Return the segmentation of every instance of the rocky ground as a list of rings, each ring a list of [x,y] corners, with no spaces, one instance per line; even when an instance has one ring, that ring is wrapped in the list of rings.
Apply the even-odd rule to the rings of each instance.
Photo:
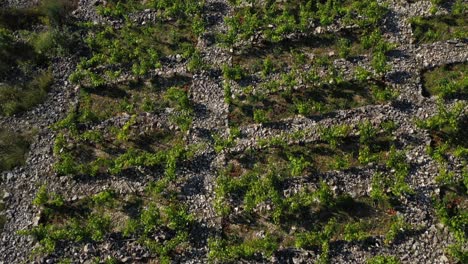
[[[396,255],[403,263],[450,263],[445,250],[454,240],[446,227],[439,223],[433,210],[431,197],[439,191],[434,179],[438,171],[437,164],[426,154],[425,147],[430,140],[429,135],[414,124],[414,119],[432,116],[436,110],[436,98],[425,97],[422,93],[421,72],[435,66],[468,61],[468,42],[464,40],[452,40],[421,45],[414,43],[409,19],[414,16],[429,16],[430,3],[426,1],[409,2],[389,1],[390,12],[385,19],[386,38],[398,44],[391,57],[392,70],[385,77],[400,93],[396,102],[383,105],[373,105],[350,110],[341,110],[326,118],[315,120],[303,117],[289,118],[276,126],[248,125],[241,128],[242,137],[229,152],[241,152],[254,145],[258,139],[302,130],[311,132],[306,141],[315,142],[317,127],[339,124],[355,125],[362,120],[369,119],[378,123],[390,117],[400,125],[395,135],[404,145],[413,147],[406,155],[412,165],[409,183],[416,193],[405,200],[399,213],[410,223],[419,227],[418,231],[390,246],[384,245],[381,239],[376,239],[373,244],[364,246],[358,243],[334,243],[331,252],[331,263],[364,263],[368,257],[380,254]],[[85,181],[70,176],[58,177],[52,168],[55,161],[52,150],[56,133],[48,127],[64,117],[71,106],[77,103],[77,89],[67,81],[76,64],[76,58],[59,59],[53,63],[56,82],[46,101],[38,107],[18,116],[10,117],[0,117],[0,126],[17,131],[37,129],[25,166],[1,173],[0,190],[5,190],[2,198],[6,206],[4,213],[7,220],[4,229],[0,234],[0,263],[26,263],[35,242],[30,237],[19,235],[15,232],[37,225],[38,220],[38,209],[31,204],[39,186],[46,182],[53,191],[65,194],[65,199],[73,199],[109,188],[125,193],[143,189],[145,182],[115,177]],[[195,236],[199,240],[198,247],[186,255],[177,256],[174,261],[184,263],[207,263],[207,237],[218,235],[220,228],[220,220],[213,209],[214,188],[217,171],[226,164],[226,152],[216,153],[211,143],[203,152],[203,159],[192,168],[180,172],[189,182],[183,189],[186,205],[200,219],[201,225]],[[213,132],[228,133],[228,107],[224,100],[223,77],[220,71],[203,71],[191,78],[190,97],[195,106],[196,116],[187,137],[188,142],[206,142]],[[65,248],[65,256],[72,258],[74,263],[91,263],[93,256],[111,256],[125,263],[138,263],[147,261],[148,253],[133,241],[110,238],[103,242],[95,244],[75,245]],[[233,59],[230,51],[213,44],[213,34],[227,29],[222,18],[232,12],[226,0],[207,0],[206,20],[212,22],[204,36],[199,38],[198,48],[203,51],[203,58],[208,64],[218,66]],[[366,195],[373,169],[366,169],[355,173],[329,172],[325,179],[336,192],[349,193],[353,196]],[[274,263],[311,263],[315,252],[292,250],[287,250],[269,260]],[[98,18],[92,10],[95,0],[80,0],[78,9],[72,14],[78,18],[97,22]],[[368,66],[368,61],[351,62],[340,59],[333,63],[348,70],[359,65]],[[57,259],[52,256],[35,261],[42,263],[56,263]],[[18,5],[18,1],[9,0],[2,5]],[[170,70],[175,72],[184,70],[176,67]],[[141,19],[151,19],[150,15],[143,15]],[[20,1],[23,6],[28,1]],[[454,167],[460,164],[454,161]]]

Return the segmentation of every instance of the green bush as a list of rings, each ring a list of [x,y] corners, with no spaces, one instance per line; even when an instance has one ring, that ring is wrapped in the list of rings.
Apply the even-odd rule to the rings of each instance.
[[[332,148],[336,148],[338,145],[342,143],[343,139],[349,135],[350,131],[350,127],[346,125],[336,125],[338,126],[325,127],[320,130],[320,135],[321,139],[327,142]]]
[[[397,257],[393,256],[376,256],[367,260],[367,264],[399,264],[400,262]]]
[[[351,50],[351,41],[345,38],[340,38],[338,42],[338,46],[339,56],[342,58],[348,58],[349,55]]]
[[[92,196],[92,199],[95,204],[99,206],[111,206],[114,204],[116,195],[114,191],[110,190],[106,190]]]
[[[466,117],[465,110],[466,102],[459,102],[455,103],[451,108],[447,107],[443,101],[439,99],[438,104],[438,109],[437,113],[433,116],[424,120],[417,120],[416,123],[418,127],[429,130],[433,133],[437,133],[442,136],[446,142],[452,145],[458,145],[463,142],[466,142],[466,138],[463,133],[465,132],[463,129],[463,121]]]
[[[410,230],[411,227],[408,224],[404,219],[403,217],[399,216],[394,216],[392,219],[389,229],[385,237],[384,241],[387,245],[388,244],[392,243],[400,234],[406,231]]]
[[[356,241],[361,241],[366,239],[371,236],[365,230],[365,224],[362,222],[356,222],[354,223],[349,223],[345,225],[344,230],[344,239],[349,242]]]
[[[268,75],[274,71],[274,67],[273,62],[270,58],[267,57],[263,62],[262,71],[262,75],[263,77],[267,77]]]
[[[102,241],[105,235],[110,231],[111,227],[111,219],[109,216],[105,215],[98,214],[92,213],[94,214],[90,214],[87,220],[86,226],[87,232],[88,232],[91,239],[95,241]]]
[[[253,120],[258,123],[263,124],[268,122],[268,118],[267,113],[265,110],[259,109],[255,109],[253,113]]]
[[[412,194],[413,190],[411,188],[407,182],[406,184],[406,178],[409,174],[410,170],[410,165],[407,161],[406,156],[404,151],[397,151],[394,145],[392,145],[389,153],[387,159],[386,166],[389,168],[394,170],[394,176],[393,185],[391,188],[391,192],[396,196],[400,196],[404,194]]]
[[[186,110],[190,109],[191,103],[190,105],[190,100],[188,97],[188,92],[177,87],[171,87],[166,91],[164,95],[164,99],[169,102],[172,107],[174,107],[178,110]]]
[[[46,31],[40,32],[33,36],[30,42],[34,49],[37,54],[46,56],[48,57],[65,56],[71,53],[76,47],[78,36],[67,27],[64,27],[60,29],[51,29]]]
[[[290,164],[290,172],[291,176],[295,177],[297,176],[301,176],[303,173],[311,164],[310,162],[306,161],[305,160],[302,156],[298,158],[291,156],[288,157]]]
[[[336,233],[337,227],[337,223],[336,219],[332,218],[328,222],[321,230],[302,233],[298,234],[295,241],[295,248],[310,248],[314,246],[318,246],[321,248],[321,252],[318,263],[328,263],[329,253],[329,244],[332,237]]]
[[[208,242],[209,251],[208,256],[210,260],[224,262],[222,263],[243,259],[248,259],[252,258],[255,254],[262,254],[266,257],[272,256],[275,251],[280,247],[274,236],[270,235],[266,235],[265,238],[261,238],[250,240],[245,241],[242,243],[232,245],[227,241],[220,239],[210,239]]]
[[[204,63],[200,52],[196,51],[195,53],[194,51],[190,58],[187,67],[187,69],[192,72],[196,72],[206,68]]]
[[[244,79],[245,74],[242,68],[238,65],[232,66],[234,67],[229,67],[228,65],[224,65],[222,69],[223,75],[225,79],[230,80],[240,81],[243,77]]]
[[[33,201],[33,205],[40,207],[43,211],[44,216],[47,216],[53,213],[55,209],[62,207],[64,205],[64,201],[62,196],[55,193],[51,192],[48,191],[46,186],[42,185],[39,189],[34,200]]]
[[[378,132],[377,130],[368,119],[365,121],[360,123],[359,126],[359,134],[360,138],[359,140],[361,144],[369,145],[376,137]]]

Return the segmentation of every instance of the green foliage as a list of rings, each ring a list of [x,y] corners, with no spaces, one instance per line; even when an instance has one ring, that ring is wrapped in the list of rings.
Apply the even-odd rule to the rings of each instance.
[[[192,24],[192,30],[195,35],[200,36],[205,32],[205,23],[200,15],[196,15],[198,16],[195,16],[193,21]]]
[[[326,208],[331,207],[335,205],[335,201],[333,192],[326,182],[325,181],[321,181],[319,187],[316,191],[314,195],[315,195],[320,205],[321,205]]]
[[[44,185],[39,188],[39,189],[34,200],[33,199],[33,204],[37,206],[41,206],[46,205],[46,204],[49,200],[49,197],[47,189],[45,185]]]
[[[224,88],[224,102],[229,105],[231,104],[232,100],[232,90],[230,84],[226,82],[226,84],[225,82],[223,86]]]
[[[426,129],[434,131],[440,131],[447,134],[451,136],[453,140],[457,141],[458,139],[456,137],[462,128],[461,125],[462,118],[465,116],[464,109],[467,103],[461,102],[456,102],[450,109],[445,105],[443,101],[438,101],[438,112],[434,116],[429,118],[425,120],[417,120],[416,124],[420,127]]]
[[[116,138],[120,141],[127,141],[130,139],[131,135],[131,127],[135,125],[137,121],[137,117],[136,115],[132,115],[130,119],[126,122],[118,132]]]
[[[305,116],[309,116],[313,111],[312,102],[308,102],[296,101],[294,104],[295,107],[297,111],[297,113]]]
[[[92,199],[95,204],[99,206],[106,206],[110,207],[114,204],[116,195],[114,191],[110,190],[106,190],[92,196]]]
[[[168,89],[164,95],[164,99],[171,103],[169,104],[174,107],[178,110],[186,110],[190,109],[190,100],[189,100],[187,91],[181,89],[177,87],[172,87]]]
[[[55,193],[49,193],[45,185],[44,185],[39,188],[39,189],[34,200],[33,201],[33,205],[40,207],[44,210],[44,215],[48,215],[52,213],[54,209],[62,207],[64,205],[64,201],[61,195],[59,195]]]
[[[232,242],[221,239],[210,239],[208,242],[209,251],[208,256],[210,260],[215,260],[221,262],[228,262],[243,259],[249,259],[253,257],[257,254],[261,254],[267,257],[272,256],[275,251],[280,247],[274,236],[268,234],[263,238],[259,238],[245,241],[233,245]]]
[[[301,176],[305,170],[306,169],[311,165],[311,163],[305,160],[302,156],[298,158],[291,156],[288,157],[288,158],[290,162],[290,170],[291,176],[295,177],[297,176]]]
[[[203,23],[198,16],[200,15],[204,5],[204,1],[192,1],[176,0],[172,1],[160,0],[140,1],[130,0],[126,1],[118,0],[111,0],[102,5],[97,8],[98,13],[104,16],[108,16],[116,18],[123,18],[128,19],[128,14],[146,9],[152,9],[158,12],[158,18],[160,22],[165,22],[170,19],[174,18],[181,22],[199,24]],[[194,26],[194,31],[200,33],[197,29],[201,29],[203,25]]]
[[[171,118],[171,121],[177,125],[183,132],[185,132],[189,130],[191,125],[193,121],[193,112],[190,110],[192,109],[188,110],[183,109],[185,110],[178,111],[172,114],[170,118]]]
[[[310,192],[306,190],[298,193],[291,197],[285,198],[281,189],[282,184],[287,175],[283,175],[280,169],[270,165],[265,167],[256,165],[253,171],[248,172],[239,177],[234,178],[229,176],[229,172],[232,168],[232,166],[218,176],[216,193],[217,197],[215,206],[220,214],[225,216],[231,211],[225,202],[233,195],[239,196],[243,201],[246,212],[251,212],[260,204],[265,202],[272,204],[272,210],[266,213],[271,220],[277,224],[285,220],[288,216],[298,212],[302,208],[306,208],[312,205],[321,206],[324,208],[335,206],[335,198],[333,192],[325,182],[321,182],[315,192]]]
[[[69,28],[53,29],[49,29],[51,30],[41,32],[33,36],[31,40],[31,44],[37,54],[44,55],[48,57],[63,56],[69,55],[73,50],[76,46],[76,44],[78,37],[76,33],[71,32]]]
[[[321,139],[327,142],[332,148],[336,148],[339,144],[341,144],[344,138],[348,136],[350,131],[350,127],[347,125],[335,125],[337,126],[326,127],[322,128],[320,134]]]
[[[465,13],[468,8],[468,4],[466,3],[462,0],[456,0],[453,5],[452,7],[452,11],[451,13],[456,16],[462,15],[465,14]]]
[[[206,68],[205,66],[206,66],[203,61],[201,53],[197,51],[196,51],[192,53],[192,54],[187,65],[187,69],[192,72],[196,72]]]
[[[39,240],[40,247],[35,249],[35,253],[44,253],[49,254],[55,251],[55,248],[58,241],[67,239],[81,241],[85,235],[84,229],[81,229],[76,223],[69,226],[69,229],[65,229],[54,225],[45,225],[41,224],[29,230],[22,230],[17,233],[24,235],[28,235],[34,237],[38,242]]]
[[[250,212],[259,204],[271,200],[275,205],[280,205],[281,201],[281,197],[280,193],[278,189],[281,178],[274,171],[270,171],[262,175],[257,175],[253,174],[245,176],[241,186],[246,190],[244,198],[245,210]],[[251,186],[247,186],[245,181],[247,178],[251,178]],[[278,216],[274,214],[273,219],[277,222],[280,220]],[[279,214],[280,206],[277,206],[276,209]]]
[[[195,217],[188,213],[186,208],[176,203],[172,203],[167,206],[162,206],[155,202],[151,202],[141,213],[139,219],[130,219],[123,231],[124,236],[140,236],[139,241],[143,244],[150,250],[158,255],[162,262],[167,262],[170,260],[169,255],[176,250],[176,248],[180,246],[188,240],[188,232],[192,225]],[[155,242],[152,238],[153,234],[156,234],[169,229],[170,236]]]
[[[352,154],[349,154],[345,155],[335,155],[333,162],[330,167],[336,170],[344,170],[349,168],[351,164],[352,156]]]
[[[388,231],[385,237],[384,242],[387,244],[394,242],[395,239],[402,233],[410,229],[410,228],[402,216],[397,216],[393,217],[393,218]]]
[[[81,168],[77,162],[76,162],[74,157],[69,153],[64,153],[60,155],[59,160],[55,165],[54,163],[54,170],[60,175],[67,175],[76,174],[81,172]]]
[[[273,72],[275,67],[274,66],[273,61],[269,58],[268,57],[263,61],[262,70],[262,75],[264,78],[268,76],[269,74]]]
[[[358,127],[359,127],[359,136],[360,136],[359,140],[361,144],[369,145],[375,138],[377,134],[378,131],[377,130],[368,119],[365,121],[360,123]]]
[[[439,174],[435,179],[438,184],[443,185],[454,185],[456,184],[456,180],[455,173],[452,171],[447,170],[449,169],[444,168],[440,168],[439,170]]]
[[[265,110],[261,109],[255,109],[253,115],[253,119],[255,122],[263,124],[268,122],[268,118],[267,113]]]
[[[69,258],[63,258],[57,263],[60,264],[71,264],[73,263],[71,259]]]
[[[329,244],[332,237],[336,232],[337,226],[336,219],[332,218],[329,221],[322,230],[314,231],[303,233],[298,234],[295,241],[295,246],[298,248],[310,248],[314,246],[319,246],[321,249],[321,253],[319,259],[319,263],[327,263],[329,256]]]
[[[387,195],[386,190],[388,183],[389,185],[387,178],[381,173],[376,173],[372,178],[370,196],[372,198],[380,201],[388,199]]]
[[[400,262],[397,257],[393,256],[378,255],[380,256],[376,256],[367,260],[367,264],[399,264]]]
[[[414,192],[408,184],[407,184],[405,180],[408,175],[410,170],[410,166],[407,162],[405,153],[402,151],[397,151],[395,147],[392,146],[389,153],[386,164],[387,167],[394,170],[394,175],[395,177],[393,182],[393,186],[391,187],[391,191],[394,195],[399,196],[403,195],[405,193],[410,194]]]
[[[466,263],[468,260],[468,252],[463,247],[464,244],[463,244],[459,242],[449,246],[447,250],[451,257],[453,257],[455,261],[457,261],[460,263]]]
[[[345,38],[340,38],[338,42],[338,48],[339,56],[342,58],[348,58],[349,55],[351,50],[351,41]]]
[[[287,2],[289,3],[273,2],[261,3],[257,2],[250,6],[240,6],[240,3],[234,3],[237,7],[233,16],[225,19],[225,22],[228,26],[228,33],[221,35],[220,39],[227,45],[234,45],[244,41],[249,40],[254,36],[260,36],[260,38],[272,42],[279,42],[286,38],[288,34],[299,32],[304,33],[308,32],[314,24],[329,25],[340,19],[347,25],[357,25],[364,28],[375,27],[386,13],[386,8],[378,4],[378,2],[373,0],[344,2],[340,0],[319,1],[321,2],[306,1],[299,3]]]
[[[407,177],[409,173],[410,165],[407,163],[405,155],[403,151],[397,151],[395,147],[391,146],[389,153],[387,158],[386,165],[389,170],[393,171],[393,173],[381,173],[379,172],[374,175],[372,179],[370,196],[374,199],[378,201],[384,201],[388,199],[388,190],[393,196],[399,197],[405,194],[412,194],[414,192],[406,181],[406,177]]]
[[[51,58],[57,56],[64,56],[70,51],[71,47],[76,48],[76,34],[71,32],[69,27],[65,24],[67,15],[75,1],[43,0],[40,6],[14,9],[10,8],[1,9],[0,15],[0,114],[10,116],[28,110],[44,101],[53,82],[52,70],[47,68],[51,66]],[[15,75],[15,81],[8,77]]]
[[[371,73],[362,67],[358,66],[356,69],[355,73],[355,77],[357,80],[362,82],[366,80],[371,77]]]
[[[385,54],[394,48],[394,46],[386,41],[383,37],[380,29],[376,29],[369,34],[362,37],[361,42],[364,49],[370,49],[372,52],[372,56],[371,65],[377,74],[382,74],[386,72],[390,69],[387,63],[387,58]]]
[[[84,221],[80,221],[77,219],[70,219],[65,225],[41,224],[28,230],[22,230],[18,232],[19,234],[33,236],[39,243],[40,247],[35,249],[35,253],[41,254],[39,253],[49,254],[54,252],[57,244],[61,241],[72,241],[79,242],[88,239],[99,241],[109,232],[111,225],[110,217],[96,214],[92,214]]]
[[[218,152],[218,153],[227,148],[229,148],[233,147],[236,139],[240,136],[240,132],[239,128],[233,127],[231,127],[230,130],[229,136],[226,138],[224,138],[218,134],[213,134],[212,136],[214,140],[215,147],[214,147],[216,152]]]
[[[386,55],[382,52],[378,51],[379,52],[374,53],[372,59],[371,64],[377,74],[382,74],[386,72],[390,69],[389,65],[387,63],[387,59]]]
[[[100,241],[103,240],[104,236],[110,231],[111,223],[111,219],[109,216],[98,214],[90,214],[87,220],[86,230],[92,240],[96,241]]]
[[[463,243],[468,239],[465,232],[468,221],[468,211],[464,208],[461,207],[461,201],[467,196],[450,191],[440,199],[435,199],[435,205],[436,213],[438,217],[443,224],[447,226],[454,236],[459,242]],[[463,186],[458,183],[454,184],[460,186],[462,190],[464,189],[466,195],[466,186]]]
[[[442,41],[451,39],[458,38],[462,39],[467,37],[467,33],[466,29],[467,21],[466,15],[462,14],[457,14],[460,9],[466,8],[466,3],[464,7],[463,7],[458,4],[455,8],[454,14],[445,15],[441,16],[435,16],[427,18],[420,17],[416,17],[412,18],[411,23],[414,35],[417,42],[422,43],[426,43],[438,41]]]
[[[245,77],[245,74],[242,68],[238,65],[231,67],[227,65],[223,65],[222,70],[224,78],[228,80],[240,81],[241,79]]]
[[[0,27],[0,71],[2,74],[0,76],[4,74],[2,73],[7,71],[8,71],[10,67],[14,64],[16,60],[15,49],[16,42],[13,35],[12,36],[12,32],[6,29]]]
[[[141,78],[157,68],[161,67],[160,59],[165,56],[179,53],[183,53],[186,58],[190,57],[189,70],[196,71],[202,68],[202,62],[200,53],[194,51],[193,44],[193,37],[189,29],[189,25],[185,23],[175,24],[167,23],[163,23],[152,25],[136,26],[133,22],[127,21],[124,26],[118,29],[110,26],[100,25],[92,26],[85,41],[92,53],[91,57],[81,61],[76,72],[70,76],[70,81],[94,88],[99,87],[121,76],[125,70],[131,70],[133,74],[136,78]],[[99,65],[106,65],[106,69],[121,69],[118,71],[105,71],[101,69],[97,69]],[[171,34],[163,34],[160,32],[171,32]]]
[[[160,226],[160,214],[159,210],[156,206],[155,204],[150,204],[147,208],[142,211],[140,218],[140,223],[142,227],[143,232],[146,234],[153,232],[154,230]]]
[[[270,121],[280,121],[293,116],[300,114],[308,117],[331,112],[343,109],[350,109],[361,106],[372,104],[376,104],[389,101],[395,98],[397,94],[395,90],[386,87],[384,83],[373,80],[367,80],[367,78],[362,82],[354,80],[345,80],[339,69],[332,69],[324,76],[318,76],[314,69],[306,73],[301,72],[301,70],[295,70],[284,73],[270,81],[262,82],[260,92],[252,93],[252,87],[247,87],[237,96],[229,100],[231,108],[231,113],[230,120],[232,124],[241,125],[245,123],[252,123],[253,113],[256,109],[261,109],[269,112]]]
[[[349,223],[345,225],[344,230],[344,239],[349,242],[356,241],[361,241],[367,239],[371,235],[366,232],[365,231],[365,224],[362,222],[356,222],[352,223]]]
[[[390,134],[395,130],[396,130],[398,125],[392,120],[391,120],[380,123],[380,127],[384,130],[385,133]]]

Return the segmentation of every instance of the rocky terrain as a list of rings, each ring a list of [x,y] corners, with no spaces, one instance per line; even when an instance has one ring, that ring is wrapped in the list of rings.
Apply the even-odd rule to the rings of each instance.
[[[161,87],[177,86],[180,77],[190,103],[191,121],[187,130],[172,122],[172,114],[178,106],[168,102],[163,111],[135,110],[119,111],[93,122],[79,124],[77,136],[70,127],[53,125],[68,117],[73,110],[82,111],[85,99],[82,92],[85,82],[71,82],[70,75],[76,71],[81,59],[88,51],[81,47],[65,56],[56,56],[50,61],[54,81],[44,101],[30,109],[10,116],[0,115],[0,127],[18,134],[34,130],[25,164],[1,172],[0,189],[5,223],[0,234],[0,263],[207,263],[315,263],[322,260],[331,263],[367,263],[375,256],[393,256],[392,261],[371,263],[463,263],[467,258],[466,230],[467,198],[466,187],[460,187],[458,202],[462,234],[456,235],[437,213],[434,201],[452,189],[437,179],[444,168],[452,174],[454,184],[467,183],[467,156],[447,151],[441,164],[426,148],[438,143],[429,129],[417,124],[417,120],[426,120],[440,112],[440,96],[427,94],[424,73],[445,65],[466,64],[468,60],[468,42],[466,37],[427,42],[417,40],[411,23],[415,17],[428,18],[452,14],[453,4],[442,5],[434,11],[434,4],[429,1],[377,1],[388,9],[378,26],[384,39],[394,46],[386,53],[389,68],[375,77],[395,93],[393,97],[372,103],[334,109],[324,114],[296,114],[282,116],[272,122],[253,117],[233,119],[234,109],[243,97],[262,93],[263,82],[281,80],[283,72],[293,71],[291,64],[263,76],[255,71],[239,79],[229,77],[224,65],[234,66],[243,57],[242,48],[259,36],[228,46],[220,44],[218,35],[229,31],[230,27],[225,18],[233,16],[238,8],[225,0],[205,0],[200,17],[205,23],[204,32],[196,37],[194,45],[205,67],[198,70],[189,70],[191,61],[178,53],[162,57],[162,66],[144,73],[144,79],[158,79]],[[402,177],[410,190],[399,193],[387,185],[386,194],[393,205],[384,205],[382,211],[375,209],[376,223],[381,219],[400,219],[404,222],[393,231],[388,226],[372,229],[364,239],[343,239],[343,228],[329,237],[325,248],[321,243],[302,246],[286,241],[308,227],[306,216],[299,216],[299,223],[285,224],[289,219],[286,215],[277,226],[272,213],[276,207],[273,196],[259,201],[248,213],[246,195],[251,190],[246,187],[238,195],[228,194],[242,187],[219,187],[223,171],[228,170],[235,177],[254,169],[249,163],[278,151],[274,138],[297,149],[324,144],[324,130],[344,126],[349,128],[341,143],[347,144],[348,137],[358,141],[363,132],[360,128],[366,120],[377,129],[374,139],[386,131],[383,124],[397,124],[387,135],[408,164],[408,174]],[[79,210],[81,202],[102,192],[111,190],[118,204],[110,207],[115,209],[137,197],[143,199],[141,212],[151,207],[144,201],[149,186],[169,174],[169,158],[160,165],[125,165],[119,172],[99,168],[97,174],[86,171],[58,171],[56,166],[65,160],[59,153],[65,153],[70,145],[88,144],[76,139],[86,131],[99,131],[105,138],[113,136],[110,127],[124,128],[130,126],[130,137],[159,129],[168,135],[168,142],[182,142],[185,149],[195,149],[193,156],[186,153],[178,156],[173,177],[159,196],[148,199],[172,208],[171,204],[190,215],[187,226],[181,227],[187,235],[186,241],[167,251],[152,248],[141,239],[160,241],[162,245],[179,230],[168,224],[161,230],[124,235],[119,227],[110,227],[100,238],[58,239],[53,250],[33,251],[45,245],[37,234],[19,234],[18,230],[30,230],[49,223],[63,224],[68,211]],[[323,180],[336,204],[343,195],[362,202],[372,196],[376,174],[398,171],[386,163],[390,150],[382,150],[383,160],[368,162],[349,161],[352,165],[331,169],[319,169],[321,161],[310,161],[311,165],[293,177],[281,178],[281,199],[285,200],[308,189],[318,193]],[[156,23],[161,13],[149,8],[133,11],[125,19],[101,15],[96,9],[107,1],[79,0],[67,19],[96,25],[105,24],[118,29],[124,27],[127,20],[141,26]],[[374,73],[371,53],[349,58],[337,58],[338,51],[325,51],[331,62],[318,70],[324,76],[329,69],[337,69],[345,80],[353,77],[358,68]],[[464,96],[445,97],[443,103],[449,110],[462,103],[461,130],[466,130],[466,71],[464,71]],[[329,32],[334,34],[343,30],[338,22],[327,26],[314,25],[308,30],[314,35]],[[34,1],[7,0],[0,3],[0,8],[26,8],[35,5]],[[274,236],[277,246],[252,246],[242,233],[254,241]],[[313,224],[324,230],[330,219],[342,219],[341,210],[330,209],[335,216]],[[103,210],[117,226],[128,217],[113,213],[106,206]],[[131,70],[125,69],[114,83],[125,83],[133,79]],[[239,241],[228,237],[236,232],[253,252],[233,246]],[[45,186],[50,199],[42,204],[36,202],[41,186]],[[60,211],[61,205],[52,203],[53,195],[59,195],[68,209]],[[447,248],[458,243],[460,256],[455,258]],[[286,41],[304,37],[299,32],[285,36]],[[58,153],[55,149],[61,136],[67,141]],[[220,202],[229,208],[228,214],[219,211]],[[58,211],[57,216],[46,216],[49,208]],[[301,65],[299,71],[307,72],[311,65]],[[299,90],[308,85],[299,83],[291,91]],[[387,234],[397,232],[396,237],[388,241]],[[259,170],[269,166],[265,158]],[[353,219],[359,221],[360,216],[345,216]],[[276,68],[281,68],[281,62],[274,62]],[[80,32],[80,38],[86,38],[86,33]],[[90,101],[96,97],[92,89]],[[124,149],[131,143],[121,143]],[[304,54],[308,59],[315,54]],[[100,210],[98,205],[89,210]],[[275,166],[280,169],[282,160]],[[104,146],[103,142],[92,145]]]

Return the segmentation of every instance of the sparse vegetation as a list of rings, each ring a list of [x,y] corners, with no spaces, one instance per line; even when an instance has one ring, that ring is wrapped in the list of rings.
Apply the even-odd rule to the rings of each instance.
[[[0,114],[8,116],[14,115],[14,114],[25,111],[43,102],[46,97],[51,85],[53,81],[52,73],[50,71],[46,71],[41,73],[28,83],[24,85],[0,85]]]
[[[27,133],[22,134],[14,132],[8,129],[2,128],[0,126],[0,171],[10,170],[17,166],[24,165],[27,155],[32,135]]]
[[[425,3],[368,0],[266,1],[109,0],[105,1],[39,0],[18,9],[15,0],[0,5],[0,173],[0,229],[5,226],[0,253],[7,253],[5,262],[26,261],[25,251],[31,251],[30,261],[65,263],[83,262],[108,263],[139,261],[159,263],[206,261],[211,263],[270,262],[311,262],[324,264],[352,259],[356,249],[360,260],[372,264],[401,263],[394,250],[415,240],[411,250],[422,254],[432,250],[435,243],[455,242],[445,250],[450,263],[467,263],[466,245],[468,169],[466,63],[460,61],[466,29],[466,3],[460,0]],[[452,234],[430,239],[442,223]],[[395,19],[411,22],[416,45],[407,39],[407,24]],[[11,233],[18,224],[26,228],[17,232],[35,239],[19,239]],[[420,98],[416,90],[421,80],[426,98]],[[419,256],[409,254],[400,260],[413,263]],[[417,246],[416,240],[430,238]],[[348,255],[342,258],[342,247]]]
[[[465,244],[467,239],[466,228],[468,221],[468,211],[464,205],[468,200],[467,194],[468,182],[468,168],[466,162],[467,137],[465,128],[467,122],[466,103],[462,102],[458,102],[448,108],[440,98],[438,108],[438,112],[433,116],[424,120],[418,120],[417,124],[422,128],[426,129],[430,133],[432,140],[431,145],[428,146],[428,152],[440,165],[440,170],[439,175],[435,178],[441,190],[439,195],[434,197],[434,205],[436,213],[440,221],[449,228],[456,240],[456,242],[448,247],[447,251],[455,261],[464,262],[468,259],[466,251],[462,245]],[[463,168],[461,173],[456,173],[446,168],[449,156],[454,156],[464,160],[462,164]]]
[[[273,81],[266,83],[254,94],[247,94],[237,95],[235,99],[230,99],[230,120],[233,125],[242,125],[248,123],[262,123],[268,121],[278,121],[299,114],[309,117],[329,113],[336,110],[346,109],[388,101],[395,97],[395,93],[377,82],[367,81],[362,83],[351,81],[341,81],[339,76],[330,76],[330,82],[317,85],[317,80],[313,79],[302,79],[301,82],[308,86],[304,89],[298,90],[293,89],[296,77],[294,74],[286,75],[279,82]]]
[[[424,73],[423,77],[424,79],[424,87],[425,91],[427,91],[429,95],[434,96],[435,95],[445,99],[458,98],[464,99],[468,97],[468,79],[467,75],[468,71],[468,66],[467,62],[462,64],[446,65],[439,67],[435,68]]]
[[[391,256],[375,256],[377,257],[370,258],[367,262],[367,264],[399,264],[400,262],[397,257]]]
[[[73,8],[74,1],[43,0],[39,6],[23,9],[4,9],[0,13],[0,115],[10,116],[28,110],[44,101],[51,86],[54,82],[52,71],[52,59],[70,53],[77,40],[77,34],[70,31],[67,17]],[[33,30],[36,26],[43,29],[38,31]]]
[[[416,41],[420,43],[426,43],[430,42],[441,41],[458,38],[461,39],[467,38],[467,34],[468,28],[466,15],[463,10],[459,15],[457,11],[456,14],[442,16],[426,18],[418,17],[413,18],[411,22]],[[463,4],[466,6],[466,3]]]
[[[229,156],[230,165],[218,175],[215,206],[224,223],[223,239],[212,240],[210,246],[210,257],[220,261],[231,261],[264,257],[268,257],[280,247],[319,248],[319,260],[326,263],[331,242],[336,240],[355,241],[364,241],[372,236],[385,235],[385,242],[390,243],[410,228],[401,218],[386,213],[394,211],[390,202],[390,197],[396,201],[404,193],[412,193],[405,179],[408,173],[408,165],[403,154],[392,147],[388,147],[393,138],[389,135],[395,128],[395,123],[386,122],[379,126],[372,125],[368,120],[358,126],[360,136],[356,137],[352,128],[344,125],[322,129],[320,144],[290,144],[289,139],[301,139],[307,132],[295,135],[274,137],[261,143],[261,148]],[[382,197],[373,195],[372,199],[360,197],[354,199],[346,195],[336,195],[324,180],[293,193],[289,193],[285,187],[292,178],[305,179],[315,174],[320,174],[336,167],[336,158],[345,159],[346,168],[360,166],[357,156],[353,153],[353,149],[360,150],[360,144],[373,147],[368,148],[387,169],[381,172],[388,180],[378,179],[376,183],[390,184],[381,188]],[[366,212],[352,217],[351,209],[356,207],[373,212],[374,217],[368,217]],[[263,238],[253,238],[259,229],[268,234]],[[251,221],[253,228],[244,226],[242,221]],[[387,188],[393,192],[387,196]],[[293,226],[295,231],[290,231]]]

